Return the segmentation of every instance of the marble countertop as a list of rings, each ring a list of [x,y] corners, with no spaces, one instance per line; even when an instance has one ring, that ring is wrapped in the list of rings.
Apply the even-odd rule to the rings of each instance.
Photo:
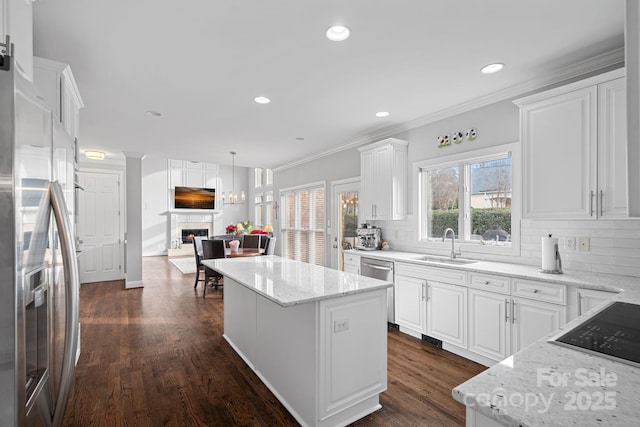
[[[513,277],[545,281],[545,282],[579,286],[590,289],[621,292],[631,287],[640,289],[640,278],[575,270],[564,270],[563,274],[548,274],[539,272],[537,267],[529,265],[496,262],[479,260],[469,264],[449,264],[420,260],[428,254],[396,251],[371,251],[349,250],[345,252],[361,256],[384,260],[404,262],[420,265],[454,269],[472,272],[505,275]],[[446,258],[444,257],[434,256],[434,258]]]
[[[289,306],[376,290],[390,287],[394,283],[343,272],[333,269],[270,255],[266,256],[245,258],[232,258],[209,260],[202,260],[203,264],[227,277],[232,279],[263,296],[282,306]]]
[[[558,345],[548,340],[564,333],[556,331],[453,389],[453,397],[460,402],[508,426],[615,426],[626,427],[640,424],[640,367],[589,354],[576,349]],[[640,304],[640,278],[629,278],[627,289],[611,299]],[[594,310],[562,326],[559,331],[568,331],[579,325],[599,311]]]
[[[453,389],[452,394],[456,400],[507,426],[625,426],[640,425],[640,367],[589,354],[576,349],[558,345],[548,340],[574,328],[584,322],[601,309],[595,309],[563,325],[559,330],[536,342]],[[581,287],[620,292],[611,300],[640,304],[640,278],[635,277],[566,270],[563,274],[540,274],[535,266],[482,261],[464,265],[451,265],[421,261],[425,254],[391,251],[348,251],[361,256],[476,272],[505,275]]]

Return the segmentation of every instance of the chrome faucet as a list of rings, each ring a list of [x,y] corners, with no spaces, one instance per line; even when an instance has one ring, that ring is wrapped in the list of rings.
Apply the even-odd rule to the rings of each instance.
[[[451,228],[447,228],[444,233],[443,236],[442,241],[444,242],[449,232],[451,233],[451,249],[450,258],[455,259],[457,255],[461,255],[460,251],[456,252],[455,249],[455,231]]]

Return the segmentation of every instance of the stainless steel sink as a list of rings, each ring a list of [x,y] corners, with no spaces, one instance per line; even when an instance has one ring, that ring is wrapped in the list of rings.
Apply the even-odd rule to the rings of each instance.
[[[441,263],[448,264],[463,265],[470,264],[478,262],[478,261],[466,259],[458,258],[435,257],[433,256],[426,256],[418,259],[426,262]]]

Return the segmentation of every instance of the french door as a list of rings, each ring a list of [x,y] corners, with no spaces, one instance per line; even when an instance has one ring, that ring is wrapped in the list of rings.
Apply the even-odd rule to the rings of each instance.
[[[359,207],[358,196],[360,185],[359,177],[356,177],[337,181],[333,181],[331,185],[332,193],[332,199],[331,258],[331,267],[343,271],[344,269],[344,259],[343,250],[355,247],[355,235],[358,224],[358,211]]]

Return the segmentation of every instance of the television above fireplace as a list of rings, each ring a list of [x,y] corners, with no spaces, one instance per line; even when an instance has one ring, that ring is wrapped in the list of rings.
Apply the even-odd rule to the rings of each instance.
[[[175,209],[215,209],[215,189],[206,188],[184,187],[176,186],[174,194],[174,205]]]

